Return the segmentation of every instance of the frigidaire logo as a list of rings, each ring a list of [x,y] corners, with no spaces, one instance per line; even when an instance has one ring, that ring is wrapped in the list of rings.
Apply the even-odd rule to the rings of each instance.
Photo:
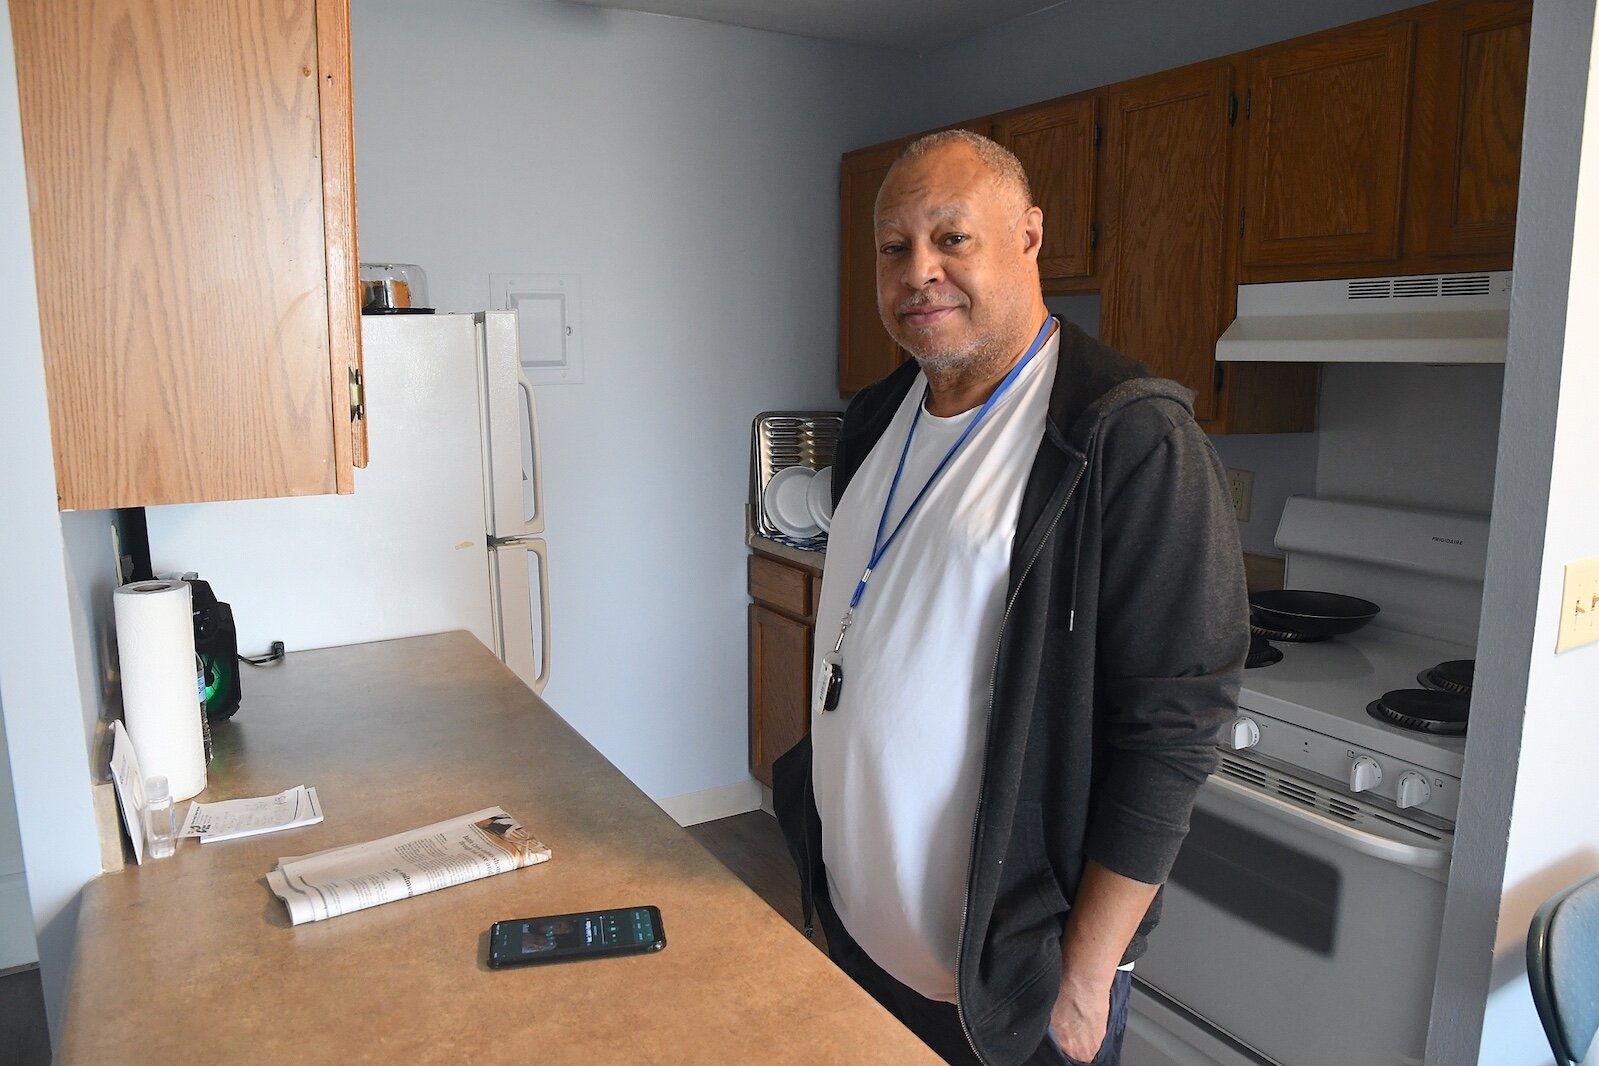
[[[1430,539],[1436,542],[1458,545],[1463,545],[1464,541],[1461,539],[1438,536],[1432,536]]]

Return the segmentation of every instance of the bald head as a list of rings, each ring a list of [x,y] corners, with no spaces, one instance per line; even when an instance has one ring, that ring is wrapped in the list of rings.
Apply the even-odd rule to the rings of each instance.
[[[992,177],[997,192],[1008,201],[1017,214],[1033,205],[1030,185],[1022,165],[1012,152],[989,138],[965,129],[949,129],[926,135],[910,143],[896,159],[890,170],[939,152],[960,148],[968,150]]]
[[[1011,153],[987,138],[959,130],[930,135],[911,144],[889,170],[875,200],[874,223],[879,312],[890,335],[917,359],[928,376],[934,402],[928,409],[938,415],[948,398],[955,411],[968,409],[957,404],[993,385],[1020,356],[1047,317],[1040,290],[1037,261],[1043,234],[1043,212],[1033,204],[1022,167]]]

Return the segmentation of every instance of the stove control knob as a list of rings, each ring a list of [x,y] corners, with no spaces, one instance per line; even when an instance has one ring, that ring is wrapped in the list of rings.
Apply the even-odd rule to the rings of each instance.
[[[1369,756],[1362,755],[1355,758],[1350,768],[1349,785],[1352,791],[1357,793],[1371,789],[1378,785],[1382,779],[1382,772],[1379,763]]]
[[[1431,789],[1424,775],[1415,771],[1406,771],[1398,781],[1397,801],[1400,808],[1408,808],[1423,805],[1430,799]]]
[[[1239,716],[1233,720],[1227,728],[1224,735],[1224,744],[1233,750],[1245,750],[1258,744],[1260,740],[1260,729],[1256,722],[1247,716]]]

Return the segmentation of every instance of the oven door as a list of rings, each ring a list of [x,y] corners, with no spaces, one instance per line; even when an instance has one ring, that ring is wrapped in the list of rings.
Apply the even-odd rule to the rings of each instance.
[[[1191,1012],[1196,1027],[1218,1031],[1272,1062],[1293,1066],[1420,1064],[1423,1058],[1452,837],[1381,809],[1230,754],[1221,772],[1206,781],[1193,814],[1191,831],[1167,885],[1162,921],[1135,973],[1181,1012]]]

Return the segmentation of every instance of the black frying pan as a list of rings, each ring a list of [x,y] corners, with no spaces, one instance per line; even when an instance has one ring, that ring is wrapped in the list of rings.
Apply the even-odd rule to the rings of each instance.
[[[1289,634],[1288,639],[1312,641],[1356,631],[1370,621],[1380,612],[1378,605],[1363,599],[1332,593],[1303,590],[1265,590],[1249,594],[1252,611],[1252,623],[1263,629]]]

